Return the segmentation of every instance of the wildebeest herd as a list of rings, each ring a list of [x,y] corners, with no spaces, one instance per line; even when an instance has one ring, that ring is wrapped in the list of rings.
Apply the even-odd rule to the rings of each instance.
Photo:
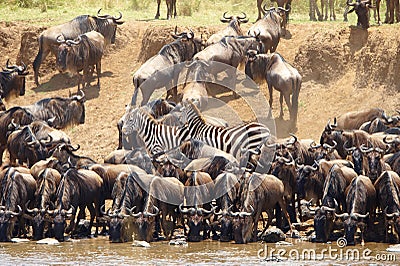
[[[207,78],[227,69],[213,69],[212,62],[222,63],[234,69],[244,63],[246,74],[254,79],[267,82],[272,106],[272,87],[280,92],[281,118],[284,114],[282,104],[285,98],[293,128],[297,124],[298,102],[302,76],[276,50],[290,10],[290,0],[277,7],[262,8],[263,16],[244,34],[239,25],[248,22],[246,14],[231,17],[224,13],[221,21],[228,24],[227,28],[204,40],[191,31],[171,34],[174,39],[140,67],[133,76],[134,93],[125,113],[118,123],[119,147],[99,163],[88,157],[75,154],[80,145],[74,146],[62,128],[85,123],[85,96],[79,85],[85,88],[96,68],[98,83],[101,73],[101,60],[105,45],[115,42],[117,25],[121,24],[122,13],[117,17],[106,15],[80,16],[65,24],[47,29],[39,37],[39,51],[33,63],[36,85],[40,63],[51,52],[56,55],[58,69],[79,74],[78,94],[67,98],[45,98],[31,105],[13,107],[0,113],[0,152],[8,151],[9,161],[2,164],[0,175],[0,241],[8,241],[15,236],[28,236],[36,240],[49,236],[63,242],[66,233],[76,237],[91,235],[92,225],[96,226],[95,235],[107,233],[111,242],[125,242],[133,239],[148,241],[174,237],[180,227],[189,241],[200,241],[207,238],[238,243],[258,241],[259,220],[264,220],[263,213],[268,215],[261,234],[273,223],[282,230],[292,232],[297,225],[311,216],[314,220],[315,242],[327,242],[339,234],[345,236],[348,244],[355,244],[359,228],[361,241],[399,242],[400,224],[400,136],[400,115],[387,116],[383,110],[377,108],[344,114],[327,123],[318,144],[312,139],[299,139],[294,135],[286,139],[277,139],[264,124],[253,122],[230,126],[221,119],[205,115],[201,110],[207,106],[208,92]],[[6,67],[0,74],[1,98],[7,100],[9,93],[24,95],[27,66],[11,65],[7,60]],[[169,89],[167,99],[149,101],[154,90],[161,87]],[[179,75],[193,75],[195,79],[179,87],[177,81]],[[86,207],[91,215],[88,226],[79,222],[86,218]],[[138,90],[142,93],[142,106],[137,106]],[[384,236],[375,235],[376,228],[384,228]],[[183,62],[179,69],[171,67]]]

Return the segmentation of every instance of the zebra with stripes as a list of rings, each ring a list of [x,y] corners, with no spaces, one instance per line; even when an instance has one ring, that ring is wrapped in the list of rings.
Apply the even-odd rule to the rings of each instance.
[[[189,130],[184,126],[168,126],[159,122],[153,117],[143,108],[138,108],[130,107],[127,111],[125,115],[122,131],[125,136],[133,135],[137,131],[138,136],[143,140],[145,147],[151,156],[165,152],[176,148],[185,141],[190,139]]]
[[[252,122],[230,127],[219,127],[208,124],[205,122],[204,118],[197,107],[191,102],[185,102],[183,110],[184,119],[187,124],[190,133],[190,137],[203,142],[211,146],[231,154],[238,160],[240,161],[243,149],[247,151],[251,150],[258,152],[263,143],[267,141],[270,136],[270,130],[263,124]]]

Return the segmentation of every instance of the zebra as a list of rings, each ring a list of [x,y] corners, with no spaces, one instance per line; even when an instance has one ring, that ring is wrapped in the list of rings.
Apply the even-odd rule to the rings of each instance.
[[[255,152],[258,152],[261,146],[267,141],[270,136],[270,130],[263,124],[252,122],[230,127],[218,127],[206,123],[204,118],[197,107],[190,101],[185,104],[183,112],[184,118],[190,133],[190,137],[203,142],[211,146],[231,154],[238,160],[240,160],[242,155],[243,150],[247,151],[251,150]]]
[[[125,136],[131,135],[137,133],[144,143],[145,147],[152,157],[153,156],[177,148],[185,141],[190,139],[189,131],[186,126],[168,126],[159,122],[153,117],[143,108],[139,108],[129,107],[125,115],[122,131]]]

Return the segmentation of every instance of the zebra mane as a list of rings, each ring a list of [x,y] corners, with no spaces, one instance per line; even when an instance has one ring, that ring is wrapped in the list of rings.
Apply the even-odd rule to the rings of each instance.
[[[152,111],[145,108],[139,108],[138,111],[138,115],[147,117],[152,123],[156,124],[160,124],[160,122],[155,119],[153,115],[150,115],[152,114],[148,111]]]
[[[189,112],[195,114],[195,116],[199,119],[200,119],[203,124],[206,124],[206,120],[205,119],[198,108],[192,101],[188,101],[188,104],[186,104],[186,108],[187,107],[189,108]]]

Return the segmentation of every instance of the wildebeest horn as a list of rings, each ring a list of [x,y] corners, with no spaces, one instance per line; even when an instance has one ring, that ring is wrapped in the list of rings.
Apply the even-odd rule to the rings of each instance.
[[[291,8],[290,9],[290,5],[288,9],[286,9],[282,7],[278,7],[278,10],[281,10],[285,12],[289,12]]]
[[[108,209],[108,211],[106,213],[104,212],[105,208],[105,204],[103,204],[100,209],[101,214],[107,216],[109,216],[109,213],[110,209]]]
[[[9,65],[9,63],[10,59],[8,58],[6,62],[6,68],[10,69],[13,67]]]
[[[369,212],[367,212],[367,213],[363,215],[358,213],[353,213],[353,214],[357,219],[360,218],[367,218],[365,217],[369,216]]]
[[[223,18],[228,20],[232,19],[232,16],[227,16],[225,15],[229,12],[226,11],[225,13],[224,11]]]
[[[239,215],[242,219],[244,216],[252,216],[254,212],[254,209],[251,204],[250,207],[252,210],[251,212],[247,212],[241,211],[239,214]]]
[[[81,36],[78,36],[76,41],[74,40],[66,40],[66,44],[69,45],[76,45],[80,44],[81,40],[82,40]]]
[[[48,146],[54,144],[52,143],[53,141],[53,137],[51,135],[47,135],[49,136],[45,139],[40,140],[40,142],[43,146],[44,145]]]
[[[363,144],[360,146],[360,148],[361,152],[366,153],[368,153],[374,150],[374,149],[373,147],[369,148],[365,146],[367,145]]]
[[[209,214],[213,213],[217,207],[216,206],[212,206],[209,212],[208,210],[207,210],[203,208],[199,208],[199,209],[203,215],[203,213],[204,213],[208,215]]]
[[[183,209],[182,206],[183,208],[183,204],[182,202],[179,206],[179,211],[183,214],[184,214],[188,213],[188,209],[187,208]]]
[[[10,125],[14,127],[14,130],[18,129],[20,126],[21,125],[14,122],[14,118],[13,118],[10,123]],[[10,126],[9,127],[10,129]]]
[[[337,142],[333,140],[332,139],[333,145],[330,145],[326,143],[323,144],[323,148],[327,150],[330,149],[332,150],[336,148],[337,146]]]
[[[391,218],[395,216],[397,217],[400,216],[400,215],[399,211],[389,214],[387,213],[388,205],[384,210],[384,214],[385,214],[387,218]]]
[[[61,34],[57,36],[56,41],[59,43],[65,43],[66,42],[63,35]]]
[[[357,4],[355,3],[351,3],[351,0],[347,0],[346,4],[349,6],[354,6]]]
[[[27,212],[29,213],[33,213],[35,216],[39,211],[39,209],[37,208],[32,209],[26,208]]]
[[[399,138],[397,137],[391,140],[386,139],[389,137],[387,136],[386,135],[383,139],[383,142],[387,144],[391,144],[400,142],[399,141]]]
[[[287,141],[286,145],[289,146],[287,145],[292,145],[298,141],[298,139],[296,135],[291,133],[288,134],[293,137],[294,140],[292,141],[288,140],[290,141]]]
[[[146,212],[142,213],[146,216],[148,216],[153,217],[158,215],[159,211],[159,209],[155,206],[152,207],[157,211],[154,213]]]
[[[82,95],[77,95],[76,98],[76,100],[80,102],[81,101],[85,98],[85,95],[83,91],[81,90],[79,90],[79,93]]]
[[[321,148],[321,144],[318,144],[314,141],[313,140],[310,144],[310,148],[315,149],[319,148],[320,146]]]
[[[348,140],[344,143],[343,147],[348,154],[352,153],[356,148],[357,147],[352,146],[354,147],[348,147]]]
[[[350,215],[348,213],[336,214],[335,212],[335,216],[338,218],[343,218],[345,221],[348,217],[349,218]]]
[[[44,215],[47,211],[49,209],[49,205],[45,206],[47,207],[41,209],[40,211],[41,215]]]
[[[10,211],[5,212],[14,216],[18,216],[22,214],[22,209],[19,204],[18,206],[17,204],[18,212],[19,213],[11,211]]]
[[[76,151],[80,149],[80,145],[78,143],[76,148],[75,149],[72,145],[68,144],[65,146],[71,151]]]
[[[113,17],[115,16],[112,17],[114,21],[115,20],[120,20],[122,17],[122,13],[119,11],[118,10],[119,16],[120,17]]]
[[[249,20],[245,20],[247,17],[246,13],[242,12],[243,16],[237,16],[238,19],[241,20],[242,23],[245,23]]]
[[[267,9],[267,4],[264,4],[263,9],[263,10],[267,12],[268,11],[269,12],[275,10],[275,7],[269,7],[271,8]]]
[[[71,206],[69,210],[64,213],[67,215],[69,215],[73,213],[75,208],[73,207],[75,206]]]
[[[323,211],[328,211],[335,212],[336,211],[335,208],[331,208],[327,206],[322,206],[321,209]]]
[[[135,214],[136,213],[132,213],[133,209],[134,209],[137,207],[135,206],[133,207],[129,210],[130,215],[135,218],[138,218],[141,214],[142,216],[142,212],[139,212]]]
[[[100,8],[97,13],[97,17],[102,18],[107,18],[111,16],[109,15],[100,15],[100,13],[102,9],[103,8]]]

